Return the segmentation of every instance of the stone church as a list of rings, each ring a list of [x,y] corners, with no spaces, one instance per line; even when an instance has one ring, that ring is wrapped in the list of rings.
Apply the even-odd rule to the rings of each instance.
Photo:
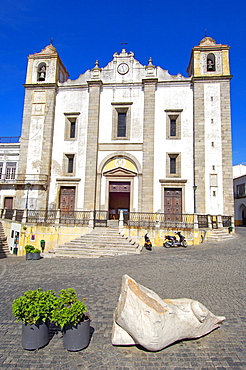
[[[29,188],[17,188],[14,201],[14,208],[24,209],[29,191],[28,209],[58,209],[62,211],[91,210],[108,210],[110,219],[118,219],[120,210],[134,212],[177,214],[190,214],[233,215],[233,203],[230,98],[230,81],[229,46],[216,43],[212,38],[206,37],[192,49],[186,77],[180,74],[170,75],[167,70],[155,65],[151,58],[143,66],[135,57],[133,52],[122,51],[113,55],[113,59],[102,68],[96,60],[94,68],[89,69],[75,80],[71,79],[54,46],[49,44],[40,52],[29,55],[25,85],[25,99],[17,176],[25,178]]]

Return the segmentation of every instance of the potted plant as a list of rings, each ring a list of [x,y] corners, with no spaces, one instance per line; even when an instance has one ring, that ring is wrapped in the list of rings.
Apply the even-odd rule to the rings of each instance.
[[[34,246],[30,245],[26,245],[25,247],[26,255],[26,260],[32,260],[33,258],[32,252],[35,250]]]
[[[84,303],[85,299],[79,300],[77,297],[76,290],[69,288],[60,290],[58,297],[58,303],[53,311],[52,316],[52,321],[59,325],[63,333],[63,343],[64,347],[69,351],[78,351],[88,346],[90,337],[90,318],[86,315],[87,309]]]
[[[27,245],[25,246],[26,254],[26,260],[36,260],[40,259],[40,255],[41,251],[40,250],[35,248],[35,247],[31,245]]]
[[[13,301],[12,312],[15,317],[18,321],[22,321],[22,344],[23,348],[29,350],[33,350],[45,346],[49,341],[49,333],[48,329],[49,319],[51,317],[53,309],[57,306],[58,300],[54,291],[52,290],[43,291],[40,287],[37,289],[32,291],[30,290],[26,291],[23,296],[21,296]]]
[[[35,260],[36,260],[40,259],[40,255],[41,251],[39,249],[35,249],[31,251],[32,255],[32,259]]]

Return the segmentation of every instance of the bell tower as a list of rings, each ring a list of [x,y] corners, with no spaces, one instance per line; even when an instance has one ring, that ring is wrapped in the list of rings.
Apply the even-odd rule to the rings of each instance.
[[[25,88],[25,94],[20,151],[20,156],[18,172],[23,186],[17,190],[17,206],[24,209],[24,200],[25,184],[31,184],[31,188],[36,195],[32,202],[34,209],[42,209],[46,208],[47,202],[47,180],[50,175],[53,140],[53,133],[56,98],[58,87],[60,82],[65,82],[68,77],[68,73],[59,57],[56,48],[51,44],[44,48],[41,52],[29,55],[28,60]]]
[[[44,48],[41,52],[32,54],[28,56],[28,62],[26,80],[26,85],[35,84],[39,85],[46,84],[56,84],[59,82],[65,82],[69,76],[67,71],[59,57],[56,48],[51,44]]]
[[[189,65],[187,72],[192,79],[193,89],[193,124],[194,146],[194,190],[194,196],[196,205],[197,213],[206,214],[221,214],[233,216],[232,171],[231,126],[230,97],[230,81],[232,77],[230,74],[229,49],[228,45],[217,44],[215,40],[210,37],[206,37],[201,40],[199,45],[194,47],[192,51]]]
[[[194,47],[192,51],[190,62],[187,71],[189,76],[198,77],[215,77],[230,76],[229,53],[229,49],[230,49],[228,45],[216,44],[216,41],[210,37],[206,37],[201,40],[200,45]]]

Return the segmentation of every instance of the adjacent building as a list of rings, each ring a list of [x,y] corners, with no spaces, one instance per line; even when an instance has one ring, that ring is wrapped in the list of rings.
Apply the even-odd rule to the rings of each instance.
[[[234,180],[233,178],[234,192],[234,213],[235,225],[238,226],[246,226],[246,165],[242,164],[237,165],[233,166],[233,174]]]

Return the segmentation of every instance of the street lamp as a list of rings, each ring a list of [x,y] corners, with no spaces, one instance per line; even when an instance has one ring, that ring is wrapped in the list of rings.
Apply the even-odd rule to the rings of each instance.
[[[194,215],[196,212],[196,194],[195,193],[197,189],[197,186],[195,185],[193,186],[194,196]]]
[[[29,183],[26,184],[27,190],[26,204],[25,208],[28,209],[28,201],[30,186],[31,188],[31,183],[27,182]]]

